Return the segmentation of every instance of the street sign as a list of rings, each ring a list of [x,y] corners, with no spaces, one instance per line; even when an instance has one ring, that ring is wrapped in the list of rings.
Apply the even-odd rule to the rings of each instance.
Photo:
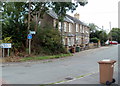
[[[32,34],[28,34],[27,38],[30,39],[32,39]]]
[[[36,34],[36,32],[34,31],[30,31],[30,34]]]
[[[10,43],[2,43],[1,46],[3,48],[11,48],[12,46],[12,44]]]

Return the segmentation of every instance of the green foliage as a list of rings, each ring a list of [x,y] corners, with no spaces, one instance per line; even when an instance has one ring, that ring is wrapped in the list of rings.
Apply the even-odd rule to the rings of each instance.
[[[33,40],[34,40],[33,43],[33,49],[35,53],[40,54],[40,53],[43,54],[53,54],[66,53],[66,51],[64,47],[63,46],[60,41],[61,41],[61,37],[59,31],[57,29],[49,28],[42,28],[38,30],[36,35],[35,36]]]
[[[105,31],[101,29],[96,25],[92,23],[89,24],[90,30],[90,42],[92,42],[93,38],[97,39],[96,38],[100,40],[101,44],[104,45],[104,43],[108,40],[108,36],[106,32],[107,31]]]
[[[2,40],[0,40],[0,45],[2,42]]]
[[[79,5],[83,6],[87,4],[87,2],[71,3],[73,2],[52,2],[50,6],[55,12],[58,16],[59,21],[63,21],[63,20],[65,16],[67,11],[69,11],[73,12],[75,9],[76,11],[76,9],[78,6]]]
[[[12,42],[11,37],[7,37],[3,39],[2,42],[5,43],[11,43]]]
[[[96,38],[92,38],[91,37],[90,42],[97,43],[98,43],[98,41],[99,39],[95,37]]]
[[[56,55],[48,56],[43,56],[31,57],[21,58],[20,61],[25,61],[34,60],[38,60],[51,59],[60,58],[68,56],[72,56],[72,54],[60,54]]]
[[[111,34],[112,36],[112,40],[114,41],[118,41],[120,44],[120,28],[112,28],[112,29],[109,33],[109,38],[111,41]]]
[[[104,30],[100,30],[102,31],[99,31],[98,35],[99,33],[98,38],[100,40],[102,45],[104,45],[107,40],[108,40],[108,36],[106,32]]]
[[[6,39],[6,37],[10,37],[12,41],[13,49],[15,48],[16,49],[24,49],[22,48],[26,46],[25,45],[27,34],[27,26],[24,22],[26,13],[25,7],[25,3],[21,2],[17,3],[19,2],[6,2],[5,4],[4,2],[3,8],[4,8],[2,13],[3,17],[4,21],[3,19],[2,26],[2,35],[3,39]]]

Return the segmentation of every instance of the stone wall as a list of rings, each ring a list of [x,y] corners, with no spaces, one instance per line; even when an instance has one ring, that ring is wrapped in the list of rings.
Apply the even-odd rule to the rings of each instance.
[[[89,49],[97,48],[98,47],[98,43],[89,43]]]

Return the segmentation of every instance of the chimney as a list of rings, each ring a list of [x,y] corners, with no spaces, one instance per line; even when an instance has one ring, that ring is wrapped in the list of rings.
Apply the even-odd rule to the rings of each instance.
[[[75,18],[79,19],[80,15],[79,13],[75,13],[74,16]]]

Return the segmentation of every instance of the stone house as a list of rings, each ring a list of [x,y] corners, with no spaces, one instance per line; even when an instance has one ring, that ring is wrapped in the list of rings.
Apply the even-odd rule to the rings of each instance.
[[[70,19],[74,21],[74,26],[73,30],[74,28],[75,40],[75,45],[78,45],[83,47],[88,46],[89,42],[89,32],[90,30],[88,26],[84,23],[79,20],[79,14],[76,13],[74,16],[75,17],[73,17],[69,15],[67,15]]]
[[[76,17],[69,16],[71,15],[66,15],[64,19],[63,26],[62,28],[61,26],[61,22],[58,21],[58,17],[56,13],[54,11],[50,10],[49,10],[43,15],[43,19],[41,19],[40,24],[41,27],[52,26],[54,28],[56,28],[57,27],[61,33],[62,30],[63,41],[62,39],[64,45],[69,47],[72,46],[76,45],[81,46],[81,45],[83,46],[84,44],[84,48],[86,46],[88,46],[89,42],[89,27],[85,24],[79,20],[79,14],[75,14],[74,16]]]

